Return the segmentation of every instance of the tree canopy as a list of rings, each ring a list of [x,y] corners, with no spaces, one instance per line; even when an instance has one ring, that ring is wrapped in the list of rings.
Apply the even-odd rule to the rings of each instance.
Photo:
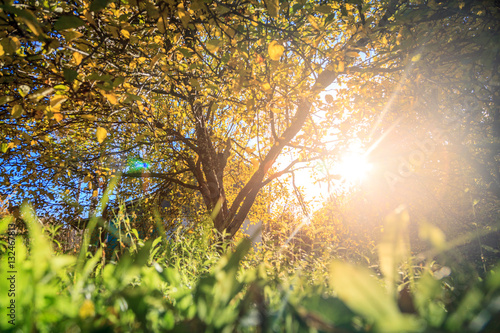
[[[477,186],[499,196],[498,144],[500,117],[498,113],[499,9],[490,1],[306,1],[177,1],[135,1],[78,1],[3,1],[0,10],[0,60],[1,64],[0,89],[2,195],[29,198],[35,206],[72,217],[82,214],[82,203],[90,204],[104,189],[113,175],[121,172],[124,181],[119,195],[136,197],[150,191],[177,201],[179,192],[197,198],[212,215],[215,229],[235,235],[257,200],[271,200],[272,191],[261,191],[280,177],[291,173],[310,161],[334,159],[354,138],[371,144],[387,133],[394,135],[406,131],[427,133],[445,119],[454,119],[465,132],[448,140],[457,154],[469,162]],[[384,141],[374,149],[374,154],[390,146]],[[282,155],[294,156],[290,159],[279,160]],[[329,86],[335,93],[324,93]]]

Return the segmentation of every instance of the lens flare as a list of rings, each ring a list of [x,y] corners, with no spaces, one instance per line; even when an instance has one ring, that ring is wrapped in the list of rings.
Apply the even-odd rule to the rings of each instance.
[[[342,177],[342,178],[347,184],[352,185],[360,183],[365,180],[373,166],[372,164],[368,162],[366,156],[363,154],[353,153],[349,153],[344,155],[336,169],[336,173]]]

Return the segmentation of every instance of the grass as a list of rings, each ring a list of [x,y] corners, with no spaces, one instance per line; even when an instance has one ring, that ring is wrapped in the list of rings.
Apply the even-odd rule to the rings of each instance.
[[[1,252],[0,306],[1,310],[0,331],[5,332],[326,332],[495,332],[500,331],[500,267],[492,268],[483,279],[459,266],[439,264],[432,260],[416,262],[403,239],[398,236],[406,218],[403,212],[387,218],[387,235],[379,246],[379,264],[375,270],[331,258],[304,257],[293,261],[286,261],[294,255],[283,249],[263,246],[259,251],[252,250],[250,242],[244,239],[236,245],[227,245],[223,253],[210,242],[212,231],[207,223],[191,229],[179,229],[168,238],[140,239],[138,233],[130,232],[134,245],[122,249],[118,261],[106,258],[103,246],[90,253],[85,246],[80,254],[65,254],[57,250],[60,246],[54,242],[54,230],[43,231],[33,212],[26,205],[22,210],[22,216],[28,228],[29,238],[4,239]],[[6,235],[14,219],[7,217],[0,222],[0,233]],[[14,326],[9,316],[12,299],[15,303]],[[9,294],[12,274],[15,280],[14,295]],[[447,244],[437,242],[436,249]]]

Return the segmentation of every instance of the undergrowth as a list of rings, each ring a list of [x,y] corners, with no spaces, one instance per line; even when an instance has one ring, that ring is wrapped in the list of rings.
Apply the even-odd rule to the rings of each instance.
[[[29,238],[4,238],[1,248],[0,306],[1,310],[0,331],[5,332],[329,332],[495,332],[500,331],[500,266],[490,270],[485,278],[456,266],[440,264],[432,260],[434,255],[425,259],[413,257],[403,236],[406,215],[400,212],[387,218],[386,236],[379,245],[379,264],[371,269],[331,258],[305,256],[291,260],[290,249],[263,246],[252,250],[250,240],[244,239],[236,245],[228,244],[222,249],[209,240],[212,230],[206,225],[178,230],[168,236],[146,241],[139,238],[137,233],[132,233],[133,244],[111,259],[107,258],[104,246],[89,252],[89,246],[83,246],[80,255],[63,254],[53,239],[53,230],[45,234],[30,207],[23,207],[22,216],[29,230]],[[0,222],[0,233],[6,236],[14,219],[8,216]],[[443,251],[447,244],[440,241],[433,244],[436,251]],[[439,230],[429,229],[430,236]]]

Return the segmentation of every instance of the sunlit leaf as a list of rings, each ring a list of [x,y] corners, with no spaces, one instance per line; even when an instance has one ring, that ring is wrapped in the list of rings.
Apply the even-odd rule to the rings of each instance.
[[[103,94],[110,103],[114,105],[118,103],[118,101],[116,95],[112,93],[107,93]]]
[[[187,28],[190,21],[189,15],[184,8],[184,7],[183,3],[180,3],[177,7],[178,9],[177,14],[180,19],[182,24],[184,28]]]
[[[83,55],[79,52],[74,52],[73,54],[73,58],[75,65],[79,66],[83,58]]]
[[[416,54],[418,55],[413,56],[411,60],[413,62],[418,62],[421,58],[421,54]]]
[[[378,252],[380,264],[380,268],[386,281],[386,284],[390,294],[394,294],[396,283],[399,278],[398,269],[401,262],[408,254],[408,246],[407,242],[408,236],[409,215],[407,210],[402,206],[401,206],[386,217],[381,241],[378,245]]]
[[[59,112],[55,112],[57,113],[54,113],[53,117],[57,122],[61,122],[64,118],[64,116]]]
[[[160,17],[157,22],[157,26],[158,30],[162,33],[165,33],[166,29],[165,28],[165,23],[163,17],[164,16],[160,16]]]
[[[19,85],[18,91],[21,96],[21,97],[25,97],[30,91],[30,87],[26,85],[21,85],[20,87]]]
[[[120,31],[123,36],[128,39],[130,38],[130,32],[127,30],[123,29]]]
[[[269,44],[268,49],[268,53],[271,59],[277,61],[280,59],[284,51],[284,46],[280,44],[276,41],[273,41]]]
[[[93,115],[81,115],[82,118],[90,121],[93,121],[97,118]]]
[[[63,103],[67,100],[67,97],[66,97],[62,95],[56,95],[52,97],[50,101],[50,106],[53,107],[53,108],[58,106]]]
[[[401,314],[393,297],[389,296],[385,291],[381,284],[368,269],[353,266],[343,262],[337,261],[332,264],[330,272],[330,284],[338,296],[349,308],[370,320],[376,325],[377,331],[384,332],[403,332],[418,330],[421,325],[412,317]]]
[[[0,105],[3,105],[14,100],[14,98],[10,96],[3,96],[1,97],[0,98]]]
[[[342,72],[340,73],[344,72],[345,68],[345,66],[344,68],[345,64],[344,61],[340,61],[338,62],[338,66],[337,68],[338,72]]]
[[[347,53],[346,51],[346,56],[353,57],[353,58],[358,57],[361,55],[357,52],[352,51],[348,51]]]
[[[317,20],[314,16],[310,15],[307,16],[308,21],[314,29],[319,30],[320,30],[320,28],[318,24]]]
[[[107,131],[106,129],[102,127],[98,127],[96,131],[96,136],[99,143],[101,143],[106,139],[107,135]]]

